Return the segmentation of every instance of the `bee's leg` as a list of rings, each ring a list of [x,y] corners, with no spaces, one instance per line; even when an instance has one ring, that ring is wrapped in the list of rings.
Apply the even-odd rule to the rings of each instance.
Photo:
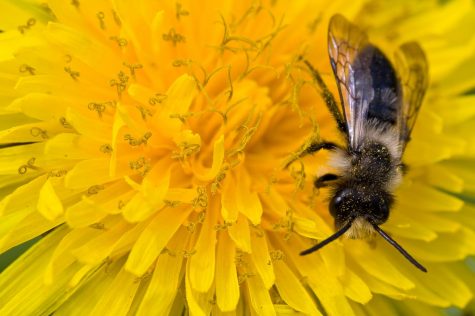
[[[333,150],[340,147],[338,145],[332,142],[329,142],[324,141],[320,142],[316,142],[312,143],[304,150],[300,156],[301,157],[308,154],[312,154],[318,151],[323,149],[326,150]]]
[[[309,61],[305,60],[303,61],[309,70],[314,80],[321,89],[320,94],[327,106],[329,111],[336,121],[339,130],[346,135],[348,134],[346,122],[342,112],[340,110],[337,102],[335,98],[323,80],[321,76],[317,70],[311,65]]]
[[[329,174],[325,174],[320,177],[316,178],[314,182],[314,185],[316,188],[320,188],[328,186],[330,181],[331,182],[336,180],[340,177],[338,175],[327,173]]]
[[[303,157],[309,154],[312,154],[321,150],[333,150],[337,148],[341,148],[340,146],[335,143],[331,142],[323,141],[319,141],[321,142],[314,142],[312,143],[299,153],[293,157],[285,164],[285,168],[286,168],[291,164],[298,159]]]

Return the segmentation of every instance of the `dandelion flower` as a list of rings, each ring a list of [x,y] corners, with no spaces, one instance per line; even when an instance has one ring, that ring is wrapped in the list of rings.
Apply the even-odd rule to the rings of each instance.
[[[475,42],[473,30],[474,2],[467,0],[416,3],[404,1],[388,4],[378,1],[333,1],[327,4],[314,1],[169,1],[79,0],[19,1],[7,0],[0,3],[0,128],[0,187],[0,253],[39,236],[38,242],[0,274],[0,315],[133,315],[203,315],[224,313],[270,315],[282,314],[335,315],[436,313],[440,307],[465,307],[473,296],[474,276],[462,260],[475,253],[474,199],[474,98]],[[299,57],[304,56],[320,71],[333,92],[337,92],[326,53],[327,22],[336,12],[345,16],[367,31],[373,42],[389,53],[401,43],[416,40],[425,49],[430,65],[431,84],[405,157],[410,170],[397,194],[397,204],[384,228],[430,270],[423,275],[383,241],[339,240],[311,256],[299,257],[299,252],[332,233],[333,227],[324,192],[312,189],[313,177],[327,168],[325,153],[308,157],[286,169],[282,165],[303,144],[316,137],[338,139],[332,119]]]

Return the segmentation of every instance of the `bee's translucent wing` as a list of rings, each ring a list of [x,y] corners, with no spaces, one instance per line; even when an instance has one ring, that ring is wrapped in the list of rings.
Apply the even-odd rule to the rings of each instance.
[[[424,97],[428,84],[429,79],[428,74],[428,65],[426,57],[421,47],[416,42],[410,42],[402,45],[396,54],[396,68],[401,84],[403,97],[402,100],[402,108],[399,114],[398,122],[398,126],[400,133],[400,142],[403,152],[408,142]]]
[[[330,61],[337,83],[340,95],[341,103],[341,109],[345,118],[347,127],[349,144],[353,148],[357,147],[358,141],[362,136],[364,125],[369,105],[374,95],[370,70],[368,62],[372,59],[370,50],[362,59],[361,52],[365,49],[372,46],[368,44],[367,35],[340,15],[336,15],[331,18],[329,26],[328,41]]]

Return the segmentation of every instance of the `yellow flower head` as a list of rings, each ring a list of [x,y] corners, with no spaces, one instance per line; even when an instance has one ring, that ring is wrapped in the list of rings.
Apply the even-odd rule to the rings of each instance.
[[[380,1],[247,1],[5,0],[0,5],[0,253],[41,235],[36,244],[0,274],[0,315],[154,315],[209,314],[268,315],[301,313],[308,315],[348,315],[437,312],[435,308],[454,306],[462,308],[471,300],[475,279],[463,259],[475,253],[474,212],[475,174],[472,161],[475,155],[474,118],[475,59],[474,2],[467,0],[384,3]],[[369,33],[372,42],[390,55],[402,43],[415,40],[424,48],[430,65],[430,86],[404,158],[410,169],[396,195],[396,204],[384,229],[430,270],[426,275],[420,272],[383,240],[338,240],[310,256],[299,256],[300,252],[333,233],[333,220],[328,211],[327,190],[313,188],[314,177],[330,170],[324,152],[300,159],[286,167],[311,141],[322,139],[342,141],[311,74],[302,61],[302,56],[316,68],[334,94],[338,95],[327,54],[328,20],[338,12]]]

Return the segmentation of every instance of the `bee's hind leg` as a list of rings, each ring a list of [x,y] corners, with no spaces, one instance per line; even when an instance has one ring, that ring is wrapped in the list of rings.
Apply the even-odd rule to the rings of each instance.
[[[325,174],[315,179],[314,184],[315,187],[318,188],[327,187],[330,183],[331,182],[339,179],[339,176],[335,174],[327,173],[329,174]]]

